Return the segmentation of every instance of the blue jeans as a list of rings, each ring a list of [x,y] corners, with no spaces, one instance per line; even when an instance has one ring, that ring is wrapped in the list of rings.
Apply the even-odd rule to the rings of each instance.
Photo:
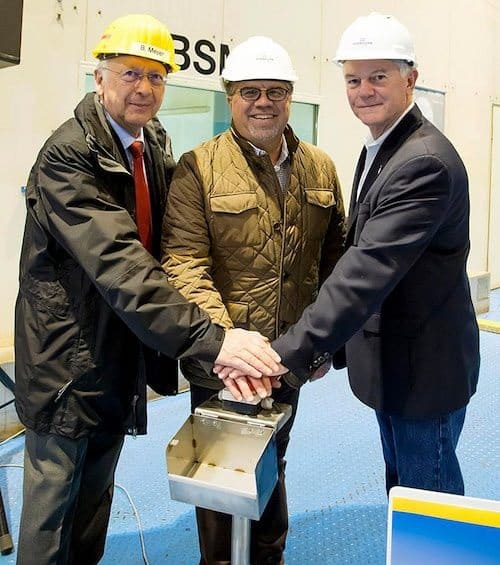
[[[386,486],[387,492],[396,485],[463,495],[464,491],[463,479],[456,453],[456,447],[464,423],[466,408],[464,407],[447,415],[434,418],[415,419],[388,415],[377,411],[376,415],[379,424],[384,458],[386,466]]]

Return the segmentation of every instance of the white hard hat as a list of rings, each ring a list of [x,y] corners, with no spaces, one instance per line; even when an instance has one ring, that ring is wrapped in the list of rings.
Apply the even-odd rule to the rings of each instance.
[[[221,76],[224,81],[238,81],[258,79],[281,80],[294,83],[298,78],[288,54],[284,48],[270,38],[261,36],[254,36],[239,44],[231,51],[226,60]]]
[[[407,28],[391,15],[385,15],[374,12],[369,15],[357,18],[345,31],[340,40],[334,60],[338,63],[342,63],[347,60],[371,60],[378,59],[403,60],[416,67],[414,44]]]

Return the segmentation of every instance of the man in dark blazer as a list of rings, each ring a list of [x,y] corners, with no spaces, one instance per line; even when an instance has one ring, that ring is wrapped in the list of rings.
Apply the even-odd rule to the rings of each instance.
[[[405,27],[391,17],[375,14],[356,20],[342,36],[336,59],[342,64],[348,99],[354,113],[371,131],[357,164],[350,208],[346,251],[322,287],[315,303],[305,310],[300,320],[271,345],[281,356],[283,365],[298,377],[297,387],[310,377],[305,367],[315,370],[344,348],[351,388],[357,397],[376,411],[386,466],[386,487],[397,485],[463,494],[465,488],[455,450],[464,422],[466,406],[476,389],[479,367],[478,330],[465,267],[469,249],[469,205],[467,176],[463,163],[449,140],[426,119],[412,100],[417,73],[412,41]]]

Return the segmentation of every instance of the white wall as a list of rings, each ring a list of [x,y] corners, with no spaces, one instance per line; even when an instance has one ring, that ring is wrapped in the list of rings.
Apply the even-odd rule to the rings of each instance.
[[[445,92],[445,132],[456,146],[466,165],[470,178],[472,207],[471,214],[471,237],[472,249],[469,262],[469,272],[486,271],[490,153],[491,103],[493,98],[500,96],[500,91],[496,69],[500,69],[498,55],[498,41],[500,4],[488,0],[473,2],[466,0],[430,1],[378,0],[377,11],[394,14],[410,28],[415,41],[419,67],[419,85]],[[323,62],[324,89],[321,94],[333,100],[332,104],[323,105],[320,144],[329,151],[338,164],[345,194],[349,193],[353,168],[365,131],[355,121],[347,106],[342,88],[340,72],[330,72],[328,62]],[[327,9],[323,24],[324,54],[334,53],[340,30],[350,23],[356,14],[370,13],[374,3],[367,0],[358,0],[353,8],[347,2],[340,11],[335,3],[325,2]],[[335,18],[339,23],[332,28]],[[329,35],[326,29],[333,29]]]
[[[353,170],[366,130],[350,113],[345,98],[340,69],[331,62],[342,30],[357,17],[374,10],[374,3],[368,0],[353,2],[342,0],[256,0],[249,2],[237,0],[111,0],[24,0],[21,65],[0,70],[0,105],[2,112],[0,123],[0,193],[2,197],[0,232],[0,263],[3,267],[0,279],[0,339],[12,332],[13,307],[17,288],[17,265],[24,218],[24,201],[20,188],[25,184],[30,167],[43,141],[72,111],[82,93],[80,68],[83,60],[91,61],[90,52],[106,25],[116,16],[139,11],[148,12],[162,19],[173,33],[188,37],[192,43],[199,39],[209,39],[218,48],[222,42],[231,46],[253,34],[271,35],[289,50],[300,77],[295,89],[298,98],[320,103],[319,145],[331,154],[337,164],[346,200],[349,196]],[[419,61],[420,85],[445,92],[445,131],[462,155],[470,175],[472,208],[471,229],[472,247],[469,265],[470,272],[487,270],[487,242],[491,148],[491,104],[500,101],[500,60],[500,2],[496,0],[419,0],[379,0],[376,7],[379,12],[394,14],[409,27],[414,37]],[[218,86],[217,75],[201,76],[191,67],[173,78],[175,83]]]

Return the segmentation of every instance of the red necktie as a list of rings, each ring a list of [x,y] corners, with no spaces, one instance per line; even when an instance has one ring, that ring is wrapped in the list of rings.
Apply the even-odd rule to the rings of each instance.
[[[129,146],[133,159],[133,172],[135,188],[136,212],[136,222],[140,239],[145,248],[149,251],[152,252],[152,232],[151,209],[151,204],[147,182],[144,171],[143,144],[141,141],[135,141]]]

